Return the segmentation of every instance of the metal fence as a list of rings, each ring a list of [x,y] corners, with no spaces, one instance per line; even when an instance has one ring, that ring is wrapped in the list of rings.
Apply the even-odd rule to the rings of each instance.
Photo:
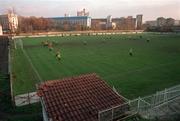
[[[138,99],[131,100],[121,105],[110,108],[99,112],[98,117],[99,117],[99,121],[112,121],[117,119],[122,120],[120,119],[125,119],[134,115],[139,114],[143,117],[148,118],[153,118],[164,114],[167,112],[167,105],[169,105],[174,102],[178,99],[180,98],[180,85],[179,85],[172,87],[155,93],[155,94],[144,97],[140,98],[142,97],[136,98]],[[163,109],[166,110],[166,111],[162,112]]]

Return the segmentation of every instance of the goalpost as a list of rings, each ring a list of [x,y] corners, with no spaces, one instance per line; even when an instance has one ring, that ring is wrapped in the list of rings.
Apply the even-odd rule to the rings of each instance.
[[[23,42],[22,39],[17,39],[19,40],[15,40],[15,48],[17,49],[19,46],[21,50],[22,51],[24,56],[26,57],[27,61],[31,68],[32,68],[33,72],[35,72],[36,76],[37,76],[38,82],[42,82],[43,81],[42,78],[34,65],[31,59],[24,48]]]
[[[29,81],[33,81],[37,83],[37,84],[42,82],[43,80],[41,76],[36,68],[33,63],[30,56],[29,55],[24,47],[23,40],[19,39],[15,39],[13,44],[15,45],[13,46],[15,50],[13,50],[17,52],[14,57],[21,58],[21,61],[19,62],[22,62],[22,68],[23,66],[25,67],[21,69],[21,70],[26,72],[27,74],[25,78],[26,81],[26,77]],[[19,106],[26,105],[30,104],[34,102],[38,102],[39,100],[36,95],[35,92],[31,92],[32,90],[27,89],[26,88],[27,92],[28,93],[20,95],[16,95],[13,100],[14,101],[16,106]],[[35,84],[34,86],[36,86]]]

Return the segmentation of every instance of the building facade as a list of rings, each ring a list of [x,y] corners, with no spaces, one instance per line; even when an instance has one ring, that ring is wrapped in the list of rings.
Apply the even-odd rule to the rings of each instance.
[[[104,18],[99,18],[95,19],[92,19],[91,22],[91,29],[94,30],[105,30],[106,28],[106,21],[108,21]]]
[[[142,22],[143,18],[143,15],[137,15],[136,18],[136,28],[137,30],[141,30],[142,28],[142,24],[143,20]]]
[[[124,30],[136,30],[136,18],[134,18],[131,16],[118,18],[112,18],[112,16],[108,16],[107,18],[97,19],[92,19],[92,25],[91,23],[92,27],[90,27],[94,30],[102,30],[109,29]],[[139,20],[138,25],[141,30],[142,26],[142,15],[138,18]]]
[[[116,29],[121,30],[135,30],[136,28],[136,18],[131,17],[133,16],[128,16],[127,18],[123,17],[119,18],[115,18],[111,20],[115,23],[116,23]]]
[[[148,26],[157,27],[157,21],[155,20],[151,20],[153,21],[147,21],[144,23]]]
[[[136,18],[131,17],[133,16],[129,16],[126,18],[127,30],[135,30],[136,28]]]
[[[108,17],[107,15],[106,24],[106,29],[116,29],[116,23],[114,22],[112,22],[112,16],[110,14]]]
[[[0,15],[0,23],[2,26],[3,31],[6,32],[13,32],[13,33],[17,31],[18,27],[18,18],[16,14],[10,13],[11,14]]]
[[[122,17],[120,18],[114,18],[113,21],[114,22],[116,23],[116,28],[119,30],[127,30],[126,24],[127,26],[126,22],[126,18]]]
[[[175,21],[173,18],[167,18],[166,21],[166,26],[173,26]]]
[[[2,26],[0,24],[0,35],[3,35]]]
[[[71,16],[67,17],[60,17],[50,18],[53,22],[56,29],[67,30],[67,31],[72,30],[85,30],[91,28],[91,17],[85,16],[74,16],[70,17]]]

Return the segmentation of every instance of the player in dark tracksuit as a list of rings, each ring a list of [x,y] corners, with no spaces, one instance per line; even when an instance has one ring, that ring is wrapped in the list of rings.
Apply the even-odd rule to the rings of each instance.
[[[133,52],[132,47],[129,51],[129,55],[132,56],[133,54]]]

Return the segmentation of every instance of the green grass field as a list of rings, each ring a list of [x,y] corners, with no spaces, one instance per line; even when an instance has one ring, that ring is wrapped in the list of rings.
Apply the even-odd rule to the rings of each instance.
[[[15,42],[18,49],[13,49],[12,56],[12,64],[14,81],[13,82],[13,86],[14,94],[16,95],[29,92],[37,90],[35,84],[39,83],[39,78],[34,70],[36,70],[40,76],[44,81],[48,80],[52,80],[61,79],[70,76],[74,76],[82,74],[91,73],[95,72],[103,78],[110,86],[114,86],[121,94],[130,99],[154,93],[155,91],[163,89],[180,83],[180,35],[176,35],[174,34],[170,35],[150,34],[142,34],[142,38],[140,38],[140,34],[135,35],[109,35],[87,36],[79,36],[57,37],[22,38],[23,45],[23,51],[20,47],[20,42],[18,38]],[[53,41],[55,42],[53,51],[49,51],[47,47],[43,47],[41,42],[45,40]],[[61,52],[62,58],[60,62],[55,58],[55,53],[59,48]],[[132,57],[128,54],[131,47],[133,50],[133,55]],[[33,69],[29,61],[31,61],[34,67]],[[145,40],[149,39],[151,41],[149,43]],[[12,48],[14,48],[14,43],[12,43]],[[87,43],[86,45],[83,43]]]

